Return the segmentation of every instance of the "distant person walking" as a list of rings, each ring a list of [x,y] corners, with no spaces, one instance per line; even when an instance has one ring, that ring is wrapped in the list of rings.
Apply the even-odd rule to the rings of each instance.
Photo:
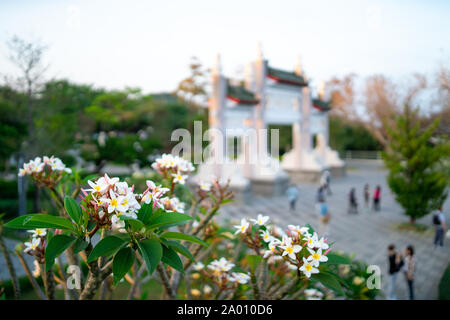
[[[378,184],[374,192],[373,199],[373,210],[376,211],[380,211],[381,192],[381,188]]]
[[[350,192],[348,198],[349,196],[349,204],[348,213],[358,213],[357,205],[358,207],[356,196],[356,192],[355,188],[352,188]]]
[[[317,212],[319,209],[319,205],[322,200],[325,201],[325,197],[324,188],[323,186],[320,186],[317,191],[316,196],[316,200],[315,198],[316,204],[315,202],[316,210]]]
[[[410,300],[414,300],[414,281],[415,263],[414,250],[413,246],[409,245],[406,250],[404,261],[403,269],[408,286],[409,292],[409,298]]]
[[[288,198],[290,209],[291,213],[295,211],[296,201],[297,201],[299,196],[299,192],[298,188],[295,184],[291,184],[287,190],[286,189],[286,194]]]
[[[364,203],[366,210],[369,210],[370,206],[370,193],[369,186],[367,183],[364,187],[363,195],[364,199]]]
[[[325,170],[322,174],[321,176],[320,183],[322,187],[326,190],[328,195],[332,195],[332,192],[330,186],[331,175],[329,171],[327,170]]]
[[[445,222],[445,217],[442,210],[442,206],[441,205],[434,211],[433,216],[433,223],[435,227],[435,233],[434,242],[435,248],[439,246],[443,248],[444,242],[444,235],[447,230],[446,221]]]
[[[389,267],[388,272],[389,276],[388,299],[392,300],[396,300],[395,291],[396,282],[397,276],[399,271],[403,265],[403,261],[400,253],[397,253],[395,249],[395,245],[391,243],[388,247],[388,257]]]
[[[329,236],[329,229],[330,213],[328,208],[328,204],[326,202],[324,197],[320,198],[319,202],[317,205],[317,209],[319,217],[319,234],[326,238],[327,237]]]

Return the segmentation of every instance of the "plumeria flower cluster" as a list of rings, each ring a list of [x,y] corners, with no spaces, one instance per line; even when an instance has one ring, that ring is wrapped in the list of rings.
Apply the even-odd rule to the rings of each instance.
[[[53,186],[57,183],[64,173],[72,173],[71,169],[66,167],[64,163],[58,158],[53,156],[49,157],[47,156],[42,157],[44,158],[38,157],[24,164],[23,168],[20,168],[19,171],[18,176],[23,176],[28,175],[33,177],[36,181],[41,183],[45,185]]]
[[[174,156],[170,154],[163,154],[161,158],[156,159],[154,163],[152,164],[152,168],[155,170],[165,178],[170,179],[172,183],[179,184],[185,184],[187,178],[189,173],[193,172],[195,169],[191,162],[178,156]]]
[[[193,267],[194,270],[203,274],[205,277],[210,279],[217,284],[219,290],[224,291],[222,290],[232,289],[237,286],[241,284],[247,284],[251,278],[248,274],[239,272],[232,272],[232,270],[236,265],[223,257],[222,258],[214,260],[205,267],[201,262],[196,263]]]
[[[270,218],[259,214],[255,219],[250,219],[242,218],[239,225],[235,225],[234,228],[237,229],[234,234],[236,235],[240,234],[241,238],[249,247],[253,249],[257,252],[264,247],[263,242],[269,242],[268,240],[273,239],[269,232],[270,228],[267,224]],[[254,234],[252,231],[253,225],[257,225],[259,228],[259,233]]]
[[[319,273],[319,264],[328,261],[327,253],[330,251],[327,243],[327,239],[319,238],[317,232],[310,233],[311,228],[289,225],[286,233],[276,227],[272,228],[266,225],[270,218],[259,214],[256,219],[242,219],[240,225],[233,226],[238,230],[234,234],[240,234],[242,239],[247,245],[265,258],[270,258],[274,261],[278,261],[282,259],[289,264],[289,269],[296,270],[303,273],[308,279],[313,274]],[[254,232],[254,225],[258,226]],[[262,254],[261,249],[265,249]]]
[[[45,247],[46,243],[45,238],[47,234],[47,230],[46,229],[38,228],[39,229],[32,230],[28,230],[28,232],[32,234],[31,235],[30,241],[24,243],[25,248],[24,252],[33,256],[35,256],[39,263],[44,263],[45,249]]]
[[[164,209],[163,205],[160,198],[168,189],[157,185],[151,181],[147,181],[147,189],[141,194],[134,193],[134,186],[128,186],[127,182],[120,182],[118,177],[111,178],[106,174],[95,181],[88,181],[89,189],[82,189],[84,195],[82,207],[89,215],[91,219],[95,222],[98,227],[110,226],[115,230],[124,232],[125,222],[120,218],[121,216],[133,218],[137,219],[137,213],[143,203],[150,204],[153,200],[153,207],[157,206]]]

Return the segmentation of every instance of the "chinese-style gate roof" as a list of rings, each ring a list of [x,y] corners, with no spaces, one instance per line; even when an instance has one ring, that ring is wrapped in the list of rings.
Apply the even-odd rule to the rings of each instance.
[[[308,85],[303,76],[299,75],[294,72],[285,71],[280,69],[273,68],[269,66],[267,68],[267,77],[280,83],[288,84],[302,87]]]
[[[243,85],[231,85],[228,81],[227,84],[227,98],[228,98],[240,104],[244,104],[251,105],[257,104],[259,101],[252,92],[248,91]]]
[[[312,101],[313,107],[321,111],[325,112],[331,110],[331,104],[328,102],[324,101],[320,99],[313,99]]]

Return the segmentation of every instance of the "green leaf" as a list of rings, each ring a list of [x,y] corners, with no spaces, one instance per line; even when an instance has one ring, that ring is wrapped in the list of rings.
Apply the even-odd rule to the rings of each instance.
[[[89,243],[86,241],[80,238],[78,238],[73,247],[73,250],[75,254],[80,252],[86,248],[87,247]]]
[[[175,223],[184,222],[182,221],[187,222],[187,221],[193,219],[190,216],[176,212],[169,212],[171,213],[167,213],[161,214],[157,216],[154,215],[150,220],[149,225],[148,227],[155,228]]]
[[[27,230],[39,228],[52,228],[66,230],[74,232],[73,224],[67,219],[62,217],[47,215],[49,214],[29,214],[14,219],[3,225],[8,228],[19,229],[27,229]]]
[[[82,216],[81,208],[77,202],[72,198],[68,196],[66,196],[64,200],[64,206],[67,213],[75,222],[75,223],[80,224],[80,223]]]
[[[261,261],[262,260],[261,256],[255,255],[246,255],[246,261],[247,261],[250,268],[252,272],[256,272],[255,271],[257,267]]]
[[[65,235],[54,235],[48,243],[45,250],[45,272],[49,271],[53,267],[55,259],[75,242],[77,239],[73,237]]]
[[[143,203],[138,213],[138,219],[144,223],[146,225],[148,224],[152,216],[153,212],[153,208],[151,203],[148,204],[144,203]]]
[[[326,264],[333,264],[337,265],[341,264],[343,265],[347,265],[351,264],[350,260],[347,258],[343,256],[331,252],[326,255],[328,258],[328,262],[327,260]]]
[[[206,247],[208,247],[208,244],[201,240],[197,237],[190,235],[178,232],[167,232],[163,234],[162,233],[161,237],[167,239],[171,239],[184,240],[196,243]]]
[[[129,223],[133,230],[134,231],[139,231],[143,228],[145,228],[145,226],[142,221],[130,217],[122,216],[124,215],[120,216],[120,219],[125,221]]]
[[[309,228],[309,231],[308,231],[311,235],[314,234],[315,230],[313,228],[310,224],[306,224],[305,227]]]
[[[144,259],[147,266],[148,271],[150,275],[153,273],[156,267],[161,260],[163,252],[162,246],[158,240],[154,239],[150,239],[138,242],[139,251]]]
[[[102,256],[108,256],[113,254],[124,245],[127,243],[122,239],[118,237],[114,236],[107,236],[98,243],[94,248],[90,254],[87,260],[87,263],[94,261],[98,258]]]
[[[184,270],[182,262],[180,258],[176,252],[172,248],[164,246],[162,246],[163,250],[163,254],[161,260],[165,263],[177,270],[183,274],[184,274]]]
[[[135,254],[133,249],[129,247],[125,247],[125,248],[120,249],[115,256],[113,262],[113,272],[114,284],[117,284],[126,274],[129,271],[133,264],[135,259]]]
[[[333,275],[326,273],[321,272],[323,273],[313,274],[310,278],[315,281],[319,281],[321,283],[326,287],[341,295],[344,295],[344,293],[341,286],[339,282]]]
[[[174,250],[183,255],[194,262],[195,262],[195,259],[186,247],[185,247],[180,243],[176,241],[166,241],[167,245]]]

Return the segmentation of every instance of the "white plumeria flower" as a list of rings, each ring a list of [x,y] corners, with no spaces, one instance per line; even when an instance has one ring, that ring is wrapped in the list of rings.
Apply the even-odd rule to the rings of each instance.
[[[169,188],[162,187],[161,185],[157,186],[153,181],[149,180],[147,180],[146,183],[147,186],[152,192],[155,196],[160,197],[170,190]]]
[[[88,183],[91,188],[89,189],[84,190],[87,191],[98,193],[104,193],[106,190],[108,186],[104,181],[104,179],[102,180],[101,178],[94,182],[88,180]]]
[[[311,255],[307,258],[308,261],[312,261],[313,265],[316,267],[318,267],[320,263],[320,262],[324,262],[328,261],[328,257],[327,257],[324,255],[322,255],[322,249],[317,249],[319,250],[315,251],[309,248],[307,248]]]
[[[233,272],[229,278],[230,281],[236,282],[242,284],[246,284],[250,280],[250,276],[248,274],[242,273],[237,273]]]
[[[212,261],[208,266],[209,269],[221,272],[227,272],[232,269],[235,265],[227,260],[223,257],[221,259]]]
[[[125,227],[125,221],[121,220],[118,215],[113,215],[111,218],[112,226],[113,231],[126,232]]]
[[[39,229],[31,230],[26,231],[33,234],[32,235],[33,238],[38,237],[44,237],[46,234],[46,229],[42,228],[37,228]]]
[[[273,238],[269,231],[270,230],[261,230],[260,233],[263,240],[263,241],[267,243],[272,241],[272,237]]]
[[[260,225],[264,225],[268,221],[270,217],[268,216],[263,216],[262,214],[258,214],[257,218],[255,219],[249,219],[256,224]]]
[[[126,207],[122,204],[124,204],[124,197],[122,196],[116,196],[116,195],[111,189],[110,192],[110,198],[105,198],[99,199],[103,202],[108,204],[108,213],[116,212],[118,213],[122,213],[126,211]]]
[[[318,290],[314,288],[310,288],[312,289],[307,289],[304,291],[305,295],[307,298],[307,300],[321,300],[323,296],[323,293]]]
[[[174,177],[173,181],[174,183],[183,184],[181,185],[185,184],[185,183],[187,176],[188,175],[183,175],[182,173],[178,172],[176,174],[172,174],[172,177]]]
[[[34,250],[40,245],[41,241],[41,239],[39,238],[33,238],[31,242],[25,242],[24,244],[26,248],[25,247],[24,252],[28,252],[32,250]]]
[[[303,259],[303,265],[298,269],[303,272],[307,278],[310,278],[312,274],[320,273],[319,272],[319,271],[312,263],[312,262],[306,260],[308,259],[304,258]]]
[[[323,237],[321,238],[315,243],[315,247],[323,250],[327,250],[329,247],[329,246],[325,241]]]
[[[205,285],[203,289],[204,294],[207,295],[211,293],[212,292],[212,288],[208,285]]]
[[[276,247],[281,244],[281,241],[278,239],[274,237],[272,237],[270,242],[268,246],[269,248],[269,250],[266,250],[264,253],[264,258],[266,258],[270,255],[276,254],[275,253]]]
[[[293,260],[297,259],[295,254],[301,251],[302,247],[299,245],[292,245],[291,240],[292,239],[288,238],[288,241],[285,242],[285,245],[280,245],[280,249],[281,248],[285,251],[282,253],[282,257],[283,256],[287,255]]]
[[[249,222],[244,218],[241,219],[241,224],[239,225],[234,226],[234,228],[238,229],[235,233],[235,234],[244,233],[246,232],[249,226]]]
[[[119,182],[119,178],[117,177],[110,178],[106,173],[105,173],[104,177],[99,178],[100,182],[101,183],[103,184],[104,183],[109,186],[113,186],[114,185],[118,182]]]
[[[288,229],[293,232],[295,232],[299,235],[297,236],[310,236],[309,231],[308,233],[309,229],[308,227],[301,227],[297,225],[288,225]]]
[[[193,265],[193,269],[197,271],[200,271],[204,269],[204,264],[201,262],[197,262],[197,263]]]
[[[318,238],[317,233],[314,232],[314,234],[312,236],[308,235],[305,236],[303,240],[306,240],[307,242],[307,246],[312,249],[316,247],[316,243],[318,242]]]
[[[209,192],[211,189],[211,183],[201,181],[199,184],[200,189],[204,191]]]

